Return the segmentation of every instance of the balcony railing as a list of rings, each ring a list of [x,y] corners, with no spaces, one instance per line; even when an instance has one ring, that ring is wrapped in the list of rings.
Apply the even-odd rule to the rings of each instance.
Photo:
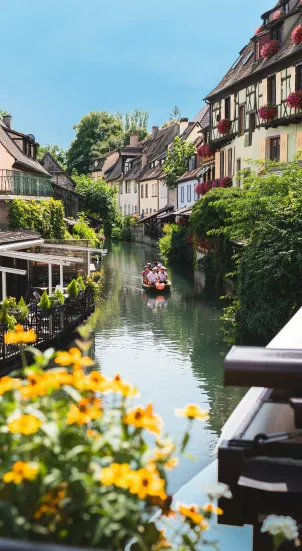
[[[46,177],[9,170],[4,169],[0,169],[0,195],[34,196],[51,197],[53,196],[53,189],[49,179]]]

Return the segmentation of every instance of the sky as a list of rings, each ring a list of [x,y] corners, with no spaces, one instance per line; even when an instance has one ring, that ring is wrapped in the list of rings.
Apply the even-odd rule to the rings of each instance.
[[[136,108],[150,111],[150,127],[163,124],[176,104],[184,117],[193,118],[202,107],[204,97],[215,87],[238,56],[239,51],[248,41],[260,23],[260,15],[275,5],[275,0],[47,0],[0,0],[1,12],[1,29],[0,38],[1,66],[0,109],[9,111],[13,118],[13,128],[25,133],[33,133],[40,144],[56,143],[66,149],[74,137],[73,126],[86,114],[95,110],[106,110],[113,113],[132,111]]]

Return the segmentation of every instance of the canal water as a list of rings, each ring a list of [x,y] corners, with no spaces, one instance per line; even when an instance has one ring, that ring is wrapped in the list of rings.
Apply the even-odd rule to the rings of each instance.
[[[181,460],[178,468],[169,477],[170,491],[174,493],[213,460],[211,454],[217,442],[222,427],[242,396],[242,392],[236,389],[224,389],[223,384],[223,356],[226,351],[220,331],[221,310],[210,300],[206,300],[196,293],[192,274],[168,267],[168,272],[172,282],[172,293],[166,297],[149,297],[142,291],[140,274],[145,264],[154,258],[154,248],[137,244],[114,243],[108,245],[108,254],[104,264],[104,301],[95,340],[95,354],[103,373],[111,376],[118,372],[127,380],[139,388],[141,397],[136,401],[145,405],[152,402],[157,413],[163,417],[165,430],[178,441],[187,427],[187,421],[177,418],[174,413],[175,408],[184,406],[188,403],[196,403],[209,412],[211,418],[206,422],[196,422],[193,429],[187,456]]]

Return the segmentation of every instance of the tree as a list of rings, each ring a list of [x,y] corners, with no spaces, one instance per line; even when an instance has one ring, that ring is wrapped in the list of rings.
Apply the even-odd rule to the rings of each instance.
[[[40,144],[37,155],[38,160],[42,160],[46,153],[50,153],[63,169],[66,169],[67,165],[67,154],[66,150],[65,150],[56,144],[51,145],[50,144],[43,146],[41,146]]]
[[[180,176],[186,172],[189,159],[194,155],[196,149],[193,143],[181,140],[179,136],[175,136],[173,145],[168,151],[167,156],[165,162],[163,166],[163,170],[165,174],[165,184],[170,188],[174,188],[177,180]]]
[[[72,141],[71,146],[67,153],[67,165],[70,172],[75,168],[79,174],[87,174],[90,166],[94,160],[103,154],[115,149],[121,145],[123,141],[123,126],[121,120],[115,115],[110,114],[105,111],[96,111],[90,113],[82,118],[78,125],[74,126],[76,134],[75,139]]]
[[[80,197],[81,203],[85,213],[93,215],[100,219],[104,227],[104,231],[107,236],[111,235],[112,228],[115,226],[120,224],[120,212],[117,205],[116,196],[117,192],[116,188],[107,184],[103,179],[93,180],[90,176],[84,175],[78,175],[73,172],[73,178],[76,183],[76,191]]]
[[[165,122],[162,124],[161,128],[165,128],[170,126],[176,123],[180,122],[180,120],[182,116],[180,109],[179,110],[178,106],[175,106],[169,116],[169,120]]]
[[[123,138],[124,145],[129,145],[130,141],[130,135],[134,133],[139,133],[139,142],[144,140],[149,136],[148,127],[149,117],[150,113],[139,109],[135,109],[133,113],[127,113],[123,115],[119,113],[117,115],[120,119],[123,125],[124,131],[124,140]]]
[[[3,116],[7,116],[11,114],[7,111],[5,110],[1,110],[0,108],[0,120],[4,119],[3,118]]]

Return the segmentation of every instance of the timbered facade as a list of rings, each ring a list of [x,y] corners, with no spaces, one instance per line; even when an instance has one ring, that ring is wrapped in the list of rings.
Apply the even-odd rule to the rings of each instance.
[[[215,153],[215,178],[232,177],[234,183],[241,184],[236,172],[249,166],[247,159],[264,159],[276,161],[292,160],[297,151],[302,150],[302,100],[299,106],[291,106],[289,95],[302,91],[302,5],[300,0],[280,0],[274,8],[262,16],[262,26],[257,30],[247,46],[240,52],[239,57],[217,87],[205,98],[210,105],[210,143]],[[301,29],[301,42],[295,38],[295,32],[298,36]]]

